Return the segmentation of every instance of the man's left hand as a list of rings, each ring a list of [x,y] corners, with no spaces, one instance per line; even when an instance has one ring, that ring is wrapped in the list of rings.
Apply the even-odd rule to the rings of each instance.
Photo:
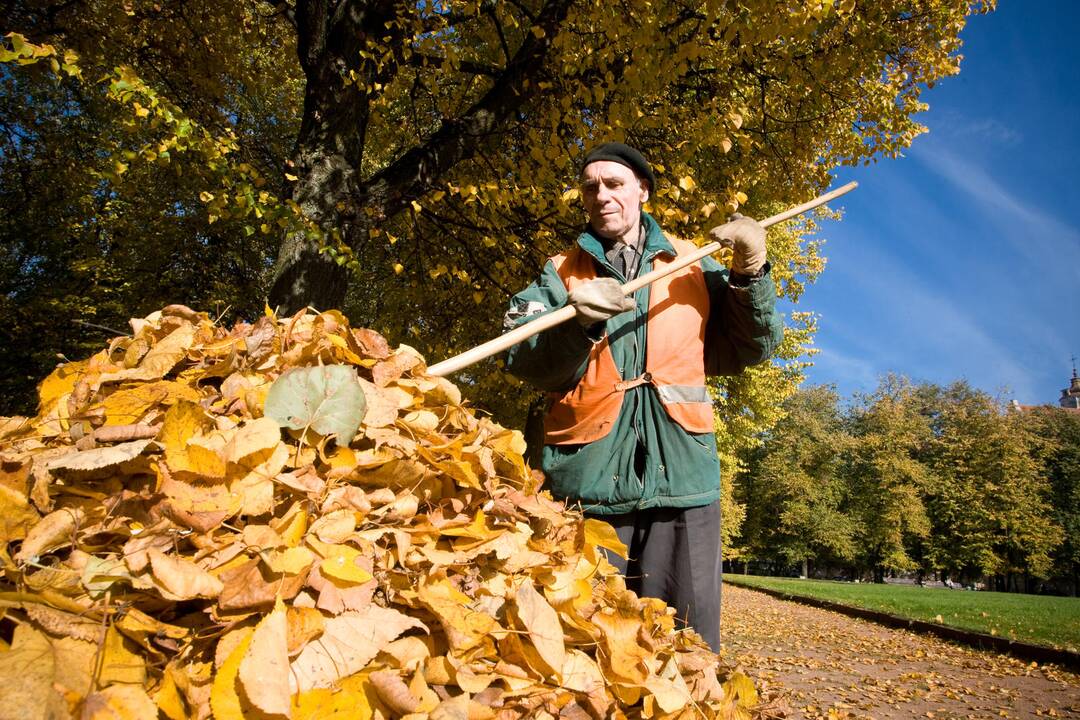
[[[711,240],[719,242],[725,247],[731,248],[733,252],[732,271],[741,275],[752,277],[757,275],[766,263],[766,230],[754,219],[737,214],[734,214],[730,221],[713,229],[708,233]]]

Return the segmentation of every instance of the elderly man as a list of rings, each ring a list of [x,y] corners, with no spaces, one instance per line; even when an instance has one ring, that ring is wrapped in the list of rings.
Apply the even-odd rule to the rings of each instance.
[[[719,649],[720,564],[720,481],[712,404],[705,387],[706,375],[736,373],[769,357],[782,338],[782,325],[774,309],[776,292],[765,257],[765,231],[754,219],[738,218],[709,233],[734,249],[731,272],[709,257],[637,291],[632,298],[623,296],[619,284],[669,263],[694,249],[689,242],[667,237],[653,218],[641,209],[656,184],[650,165],[638,151],[621,143],[604,143],[587,153],[580,174],[580,189],[589,223],[569,250],[548,260],[539,279],[514,297],[505,321],[509,328],[569,303],[577,309],[577,321],[553,328],[513,347],[506,358],[510,372],[549,393],[541,465],[553,494],[612,524],[629,550],[629,561],[613,559],[638,595],[660,598],[675,608],[680,621],[693,627],[715,651]]]

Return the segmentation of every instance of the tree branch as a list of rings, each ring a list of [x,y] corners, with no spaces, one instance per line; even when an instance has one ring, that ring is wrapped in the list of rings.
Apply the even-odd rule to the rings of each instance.
[[[565,18],[572,0],[550,0],[539,15],[535,27],[543,33],[529,32],[513,59],[485,95],[471,108],[458,118],[445,120],[442,125],[424,144],[409,151],[389,166],[360,185],[353,199],[355,205],[349,209],[353,217],[361,217],[363,205],[373,201],[387,218],[396,214],[433,187],[435,182],[458,163],[474,154],[483,140],[499,130],[536,91],[535,74],[537,68],[543,65],[554,37]]]

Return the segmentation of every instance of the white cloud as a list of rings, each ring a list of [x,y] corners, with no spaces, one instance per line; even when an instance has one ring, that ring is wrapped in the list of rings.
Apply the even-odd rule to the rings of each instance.
[[[842,325],[824,307],[818,342],[822,350],[821,375],[838,377],[838,386],[858,385],[860,389],[873,388],[879,376],[893,370],[917,380],[946,384],[964,376],[977,387],[995,390],[1005,385],[1021,398],[1038,398],[1028,367],[1009,338],[996,336],[987,331],[978,298],[947,296],[950,286],[909,267],[905,256],[867,245],[849,249],[848,265],[862,270],[844,273],[845,321]],[[936,281],[942,288],[931,287]]]
[[[952,137],[993,143],[1004,146],[1015,146],[1023,140],[1023,134],[995,118],[986,117],[980,118],[969,118],[955,111],[948,110],[937,114],[930,132],[938,133]]]
[[[1074,227],[1036,206],[1022,201],[1024,188],[1006,188],[984,169],[962,159],[939,143],[930,142],[916,147],[910,154],[939,176],[963,192],[980,205],[988,224],[994,226],[1001,237],[1051,282],[1074,285],[1080,282],[1080,235]]]

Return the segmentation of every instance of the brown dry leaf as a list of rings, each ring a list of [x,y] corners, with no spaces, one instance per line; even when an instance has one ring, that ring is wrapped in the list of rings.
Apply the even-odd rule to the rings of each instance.
[[[394,610],[371,605],[361,611],[347,612],[326,620],[324,632],[320,638],[309,643],[291,664],[290,687],[292,693],[305,692],[314,688],[329,687],[338,680],[361,670],[389,643],[410,629],[428,630],[422,622]]]
[[[417,354],[400,349],[388,359],[377,363],[372,369],[373,380],[376,385],[382,387],[399,378],[405,373],[422,364],[422,360]]]
[[[388,391],[361,377],[359,381],[367,403],[367,408],[363,421],[363,425],[368,428],[379,428],[393,425],[398,416],[399,408],[399,398],[393,395]],[[411,405],[411,396],[408,401]]]
[[[76,528],[85,520],[85,513],[80,507],[71,507],[57,510],[43,517],[27,534],[18,553],[13,557],[17,562],[24,563],[45,553],[71,544]]]
[[[648,670],[643,661],[650,655],[649,651],[639,644],[637,636],[642,626],[641,620],[625,616],[613,609],[604,609],[594,614],[591,620],[601,631],[607,669],[618,681],[634,685],[642,685],[648,677]]]
[[[412,694],[409,687],[397,672],[390,670],[382,670],[371,673],[369,677],[370,681],[374,687],[379,698],[392,712],[403,715],[417,711],[421,705],[418,698]]]
[[[54,459],[48,465],[49,470],[65,470],[80,471],[97,470],[125,463],[141,455],[151,442],[149,438],[119,444],[70,453]]]
[[[255,629],[239,667],[239,679],[246,696],[255,707],[269,714],[288,715],[290,710],[288,635],[288,622],[286,608],[279,599],[272,611],[261,620]]]
[[[142,358],[137,371],[133,372],[129,371],[124,374],[124,379],[154,380],[163,378],[185,357],[195,337],[196,328],[189,323],[184,323],[159,342]]]
[[[174,600],[188,600],[196,598],[214,598],[221,594],[224,587],[222,581],[201,568],[190,560],[165,554],[159,550],[151,548],[148,552],[154,578],[162,589],[165,597]]]
[[[287,609],[287,649],[290,657],[296,655],[307,643],[321,635],[325,629],[325,618],[317,609],[305,607],[292,607]]]
[[[446,635],[450,646],[460,653],[469,650],[483,642],[484,638],[498,626],[497,620],[488,614],[471,608],[472,601],[465,595],[451,586],[446,580],[422,583],[417,591],[419,599],[438,619]]]
[[[251,559],[235,567],[230,567],[219,575],[223,588],[218,598],[218,607],[224,611],[233,611],[248,610],[272,605],[277,597],[290,599],[298,593],[303,585],[305,578],[303,574],[291,575],[277,575],[261,564],[258,559]]]

